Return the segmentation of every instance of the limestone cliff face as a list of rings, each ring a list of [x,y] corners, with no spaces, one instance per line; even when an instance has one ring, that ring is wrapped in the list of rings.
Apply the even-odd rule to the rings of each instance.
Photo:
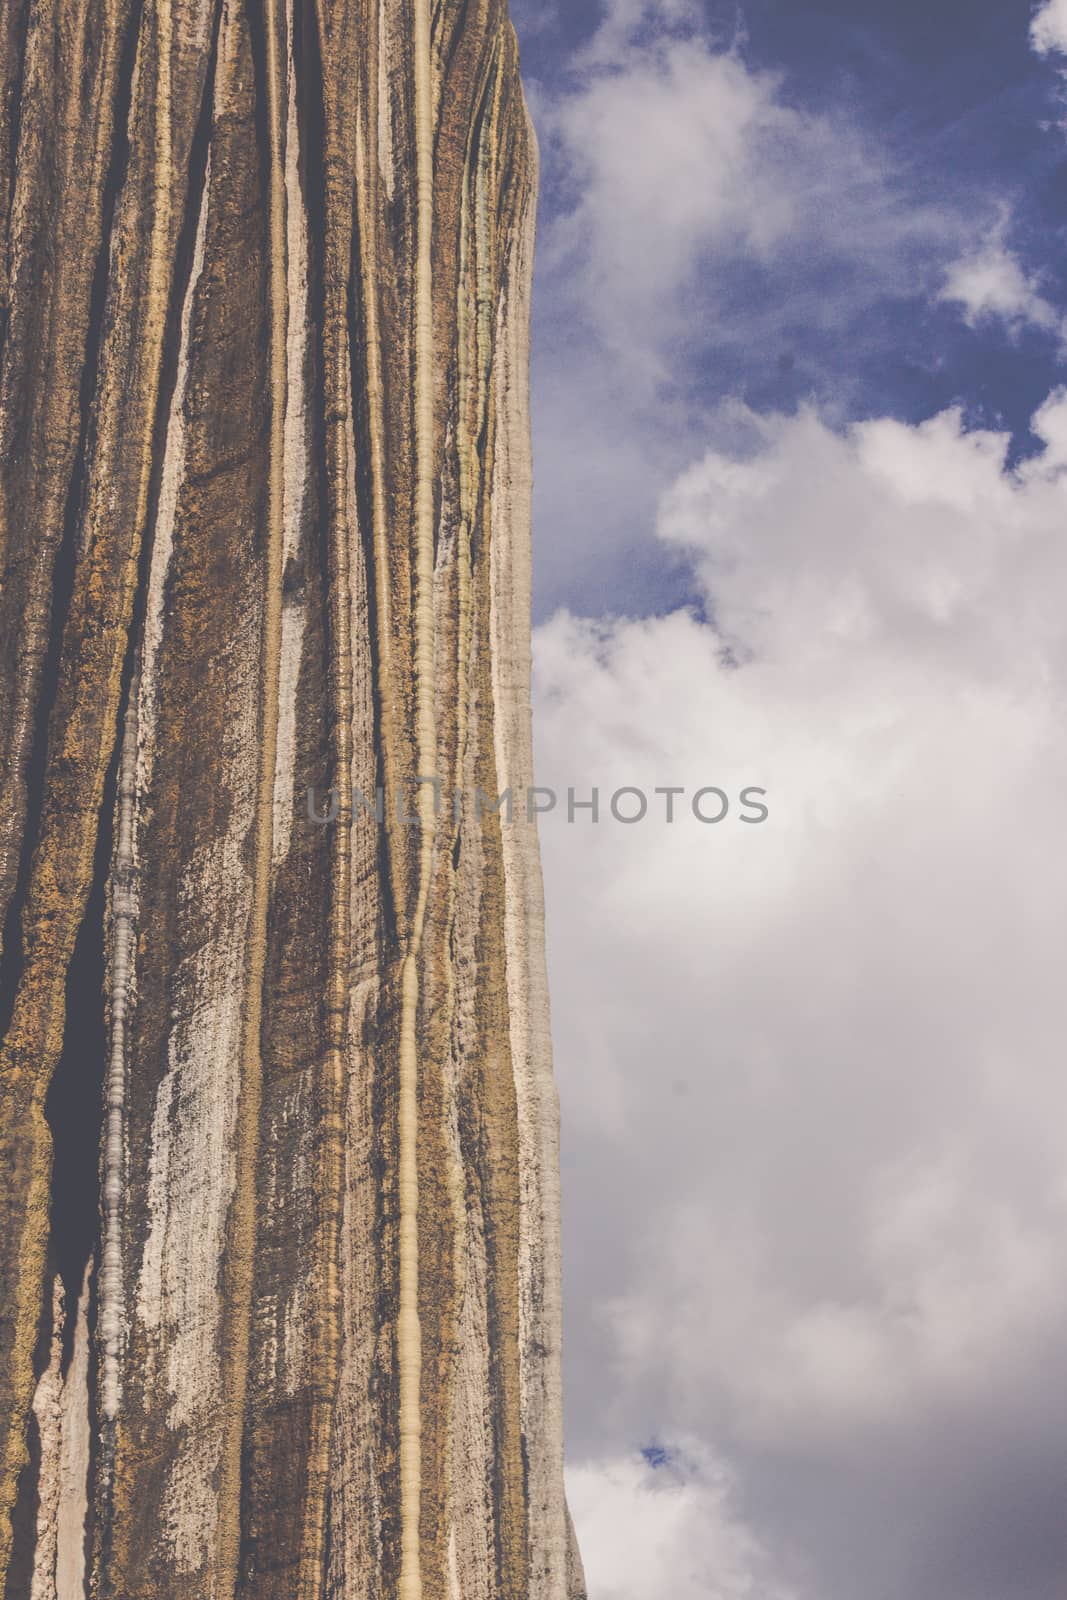
[[[530,773],[527,341],[536,157],[503,0],[11,0],[0,11],[0,1139],[0,1552],[7,1598],[570,1600],[584,1592],[562,1487],[557,1112],[551,1072],[537,840],[521,809]],[[513,791],[514,820],[473,800]]]

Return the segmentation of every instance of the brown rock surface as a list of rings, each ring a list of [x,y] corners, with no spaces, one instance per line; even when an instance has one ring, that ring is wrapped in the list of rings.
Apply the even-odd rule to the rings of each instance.
[[[523,810],[530,758],[528,331],[536,157],[505,0],[10,0],[0,16],[0,1123],[5,1175],[0,1222],[0,1548],[8,1600],[379,1597],[383,1600],[570,1600],[584,1592],[562,1486],[557,1115],[551,1068],[537,841]],[[474,804],[475,791],[515,794],[514,818]]]

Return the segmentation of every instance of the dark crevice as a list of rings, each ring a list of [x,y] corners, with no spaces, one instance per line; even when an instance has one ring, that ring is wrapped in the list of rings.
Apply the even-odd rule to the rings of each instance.
[[[34,1361],[35,1387],[50,1362],[53,1336],[53,1283],[58,1274],[62,1283],[62,1330],[61,1371],[65,1376],[70,1367],[85,1272],[98,1238],[99,1154],[106,1058],[105,977],[105,924],[107,872],[110,861],[117,761],[113,758],[106,782],[103,815],[95,850],[92,886],[67,976],[64,1040],[44,1106],[52,1138],[53,1152],[48,1253]],[[41,1462],[41,1440],[36,1416],[31,1416],[27,1433],[28,1459],[19,1477],[14,1518],[14,1542],[4,1600],[24,1600],[29,1593],[35,1555]]]
[[[40,1437],[36,1417],[31,1417],[28,1438],[28,1458],[19,1475],[15,1503],[12,1513],[12,1545],[4,1591],[4,1600],[26,1600],[31,1592],[39,1501],[38,1489],[41,1455]]]
[[[58,1273],[63,1284],[61,1373],[69,1372],[85,1271],[98,1237],[99,1153],[106,1052],[104,935],[107,873],[111,850],[111,819],[117,766],[113,760],[105,791],[104,822],[98,833],[91,891],[67,976],[64,1043],[46,1098],[45,1113],[52,1136],[53,1158],[48,1259],[34,1374],[39,1381],[51,1355],[53,1282]],[[29,1593],[35,1553],[41,1458],[39,1430],[35,1416],[28,1427],[29,1460],[20,1478],[15,1524],[16,1536],[6,1600],[23,1600]]]
[[[98,1237],[99,1167],[107,1045],[105,1006],[105,930],[107,877],[111,859],[118,764],[118,740],[106,778],[96,842],[91,889],[67,974],[64,1040],[45,1101],[45,1113],[52,1136],[53,1158],[50,1226],[53,1269],[61,1276],[68,1313],[64,1330],[63,1369],[68,1365],[85,1269]]]
[[[57,1121],[55,1081],[49,1087],[45,1109],[56,1144],[51,1211],[52,1232],[44,1281],[34,1365],[35,1383],[49,1362],[52,1325],[52,1284],[57,1269],[63,1277],[68,1339],[72,1337],[81,1274],[96,1232],[97,1158],[103,1064],[102,907],[99,897],[99,839],[93,889],[68,973],[66,1033],[56,1073],[73,1086],[71,1104]],[[112,224],[128,160],[126,133],[136,38],[133,26],[128,30],[121,67],[117,135],[105,188],[101,242],[91,288],[85,362],[79,392],[80,432],[53,571],[50,630],[36,697],[37,709],[26,779],[26,811],[17,879],[6,917],[0,964],[0,1036],[9,1027],[24,966],[23,923],[35,847],[39,841],[45,807],[49,727],[58,693],[62,643],[77,571],[78,533],[91,440],[92,408],[102,351]],[[36,1537],[40,1443],[36,1418],[29,1417],[27,1434],[28,1460],[20,1475],[14,1517],[14,1545],[6,1590],[7,1600],[21,1600],[29,1591]],[[87,1029],[82,1048],[73,1049],[70,1043],[95,1009],[97,1027]],[[78,1119],[87,1109],[88,1120],[82,1129]],[[86,931],[95,920],[95,936]]]

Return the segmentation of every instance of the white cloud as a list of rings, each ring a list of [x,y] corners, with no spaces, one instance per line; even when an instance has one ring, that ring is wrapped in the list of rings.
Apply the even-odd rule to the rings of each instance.
[[[737,1476],[738,1504],[803,1600],[865,1594],[872,1569],[886,1600],[937,1592],[940,1600],[1041,1600],[1067,1558],[1057,1497],[1067,1484],[1048,1437],[1067,1427],[1067,1288],[1061,1268],[1067,1221],[1067,1000],[1061,956],[1067,861],[1062,842],[1067,773],[1067,397],[1060,392],[1034,418],[1042,452],[1013,472],[1005,436],[968,428],[955,411],[913,428],[885,418],[835,433],[810,411],[791,419],[735,416],[746,449],[706,452],[662,497],[659,536],[687,562],[712,622],[693,612],[595,622],[562,613],[536,632],[538,780],[562,788],[718,784],[733,797],[747,783],[769,790],[770,821],[703,826],[682,810],[676,823],[543,823],[555,1032],[569,1171],[582,1171],[583,1209],[569,1208],[571,1428],[579,1451],[603,1457],[636,1438],[685,1429],[714,1442]],[[997,1562],[1010,1545],[1018,1495],[1027,1497],[1033,1582],[1009,1590]]]
[[[692,319],[723,308],[722,275],[735,263],[771,268],[787,258],[814,279],[835,264],[863,262],[863,296],[914,290],[918,256],[957,249],[975,226],[948,207],[930,208],[900,187],[884,154],[869,147],[854,123],[797,110],[784,100],[780,76],[751,68],[736,51],[689,22],[666,27],[660,17],[652,35],[639,44],[629,42],[650,7],[618,5],[582,56],[566,91],[536,98],[545,152],[558,181],[574,198],[547,223],[543,267],[625,365],[663,377],[673,341],[705,338]],[[849,315],[843,287],[829,305],[823,282],[809,309],[817,317]]]
[[[894,169],[891,149],[866,137],[853,109],[806,111],[781,77],[755,69],[685,1],[610,0],[594,41],[535,100],[546,168],[535,373],[538,557],[542,585],[572,604],[536,633],[539,780],[566,788],[718,784],[736,802],[718,828],[696,822],[543,824],[554,1022],[564,1109],[569,1411],[574,1509],[596,1600],[657,1600],[666,1593],[771,1595],[787,1584],[799,1600],[1046,1600],[1067,1568],[1061,1509],[1067,1493],[1067,1292],[1060,1267],[1067,1209],[1067,1091],[1060,1061],[1067,1011],[1059,957],[1067,864],[1060,842],[1067,759],[1061,707],[1067,697],[1067,399],[1053,394],[1034,420],[1040,455],[1012,471],[1007,440],[950,411],[912,428],[886,417],[847,429],[856,372],[913,355],[897,310],[953,300],[971,323],[1063,333],[1046,288],[1008,249],[1005,206],[961,191],[955,174]],[[788,392],[822,397],[789,419],[719,405],[722,394],[781,392],[766,380],[784,354],[804,377]],[[636,1440],[690,1434],[703,1469],[683,1481],[660,1477],[630,1453]],[[736,795],[748,783],[770,790],[771,821],[755,828],[737,820]],[[676,583],[665,614],[601,618],[620,586],[645,612],[663,607],[663,574]]]
[[[708,436],[709,412],[729,391],[778,392],[782,370],[796,372],[795,392],[816,395],[845,417],[871,363],[927,359],[896,337],[895,315],[925,295],[934,304],[952,262],[969,261],[1000,215],[998,207],[943,176],[897,165],[888,143],[865,132],[853,105],[805,110],[783,76],[750,65],[740,44],[710,30],[689,0],[614,0],[595,36],[553,83],[530,85],[545,170],[536,285],[535,430],[540,597],[604,589],[646,595],[649,564],[665,558],[649,538],[656,497]],[[1042,316],[1036,289],[1025,310]],[[975,284],[961,269],[960,282],[970,295]]]
[[[1044,0],[1032,18],[1030,34],[1031,42],[1036,52],[1043,55],[1058,53],[1067,54],[1067,0]]]
[[[800,120],[776,105],[773,79],[750,72],[735,56],[715,52],[704,39],[668,37],[653,47],[612,58],[610,70],[589,72],[578,89],[549,108],[548,126],[568,177],[581,194],[575,206],[551,225],[549,260],[578,275],[572,281],[602,336],[628,341],[633,352],[649,359],[682,310],[675,297],[696,270],[702,250],[715,240],[719,247],[764,252],[787,228],[793,204],[776,168],[760,155],[760,145],[800,132]]]
[[[1026,273],[1016,257],[998,238],[979,251],[956,262],[948,271],[941,298],[960,304],[970,327],[990,319],[1001,319],[1013,332],[1028,327],[1064,334],[1064,317],[1041,292],[1038,280]]]
[[[688,1441],[653,1466],[640,1452],[574,1465],[567,1472],[568,1499],[581,1529],[583,1559],[592,1600],[721,1600],[787,1600],[787,1593],[771,1575],[765,1551],[733,1507],[733,1484],[728,1470],[700,1442]]]

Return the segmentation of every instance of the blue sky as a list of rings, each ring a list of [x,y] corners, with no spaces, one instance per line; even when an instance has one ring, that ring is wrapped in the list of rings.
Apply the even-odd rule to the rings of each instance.
[[[1027,421],[1061,370],[1059,340],[1051,329],[987,318],[975,328],[935,293],[956,256],[994,233],[1053,306],[1065,302],[1063,235],[1067,166],[1057,124],[1065,110],[1058,75],[1029,48],[1027,6],[811,4],[686,7],[672,26],[654,12],[624,46],[632,65],[672,33],[733,51],[748,72],[774,82],[774,104],[818,125],[841,158],[836,169],[827,152],[810,151],[797,174],[796,203],[813,207],[812,229],[791,248],[755,253],[709,240],[686,285],[686,329],[665,338],[659,383],[633,400],[630,421],[659,419],[645,445],[668,475],[723,399],[742,400],[758,409],[793,409],[811,401],[843,420],[881,413],[916,420],[954,403],[985,425],[1010,427],[1020,452],[1033,449]],[[628,553],[612,572],[589,572],[583,523],[603,520],[603,499],[587,463],[600,457],[603,430],[570,426],[561,440],[553,426],[560,389],[583,394],[585,417],[624,405],[634,379],[605,357],[585,304],[573,302],[573,260],[560,259],[561,240],[580,185],[574,151],[553,115],[580,102],[594,72],[587,55],[603,18],[599,4],[553,5],[533,0],[513,6],[544,153],[541,260],[535,298],[535,424],[539,446],[538,612],[568,601],[641,610],[682,598],[684,577],[641,540],[651,501],[624,496],[612,545]],[[790,157],[787,133],[780,154],[784,186]]]
[[[535,735],[539,781],[563,789],[720,785],[735,801],[722,826],[652,815],[639,826],[542,821],[554,1037],[563,1112],[569,1490],[596,1600],[1054,1600],[1067,1582],[1067,1097],[1062,949],[1067,671],[1067,0],[1035,6],[865,0],[700,5],[693,0],[512,0],[544,163],[532,350],[535,474]],[[771,816],[760,828],[740,825],[735,797],[746,784],[766,787]]]

